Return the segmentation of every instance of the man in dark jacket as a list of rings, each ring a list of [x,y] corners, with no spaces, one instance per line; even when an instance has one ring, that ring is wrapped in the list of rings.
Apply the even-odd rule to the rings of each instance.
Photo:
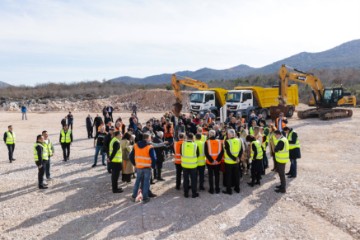
[[[110,155],[109,153],[109,149],[110,143],[112,139],[114,136],[114,128],[113,126],[109,128],[109,133],[105,136],[103,144],[103,153],[104,151],[107,157],[107,167],[108,173],[111,173],[111,163],[109,159]]]
[[[95,134],[97,134],[99,126],[103,123],[103,119],[98,115],[100,114],[97,114],[94,120],[93,127],[95,126]]]
[[[156,165],[156,166],[154,169],[154,179],[156,179],[159,181],[164,181],[164,180],[161,176],[162,171],[163,163],[165,159],[165,154],[164,152],[165,148],[164,146],[162,147],[156,147],[155,150],[157,158]],[[162,131],[158,131],[156,136],[153,140],[153,143],[159,144],[163,144],[164,143],[162,139],[163,139],[163,135],[164,135]]]
[[[143,135],[143,139],[135,144],[133,149],[129,156],[129,158],[132,163],[136,168],[137,178],[134,187],[132,196],[132,200],[135,201],[141,182],[141,186],[143,197],[143,202],[144,204],[150,201],[150,197],[154,196],[150,190],[150,184],[151,168],[154,168],[156,165],[157,157],[154,148],[150,144],[151,140],[151,136],[145,132]]]
[[[34,152],[35,164],[37,165],[38,169],[38,185],[39,189],[46,189],[48,188],[44,183],[43,179],[44,175],[44,169],[45,167],[43,159],[44,152],[44,148],[45,148],[43,145],[44,140],[42,135],[38,135],[37,138],[36,142],[34,146]]]
[[[91,116],[89,115],[91,114],[89,114],[86,119],[86,125],[88,136],[88,138],[93,138],[93,120]]]
[[[284,127],[284,129],[283,129],[286,134],[289,144],[289,156],[291,164],[290,169],[290,171],[285,175],[288,175],[288,178],[296,178],[297,176],[297,159],[300,158],[301,158],[300,143],[299,138],[298,140],[298,135],[293,129],[288,127]]]
[[[69,114],[67,116],[68,123],[69,129],[73,130],[73,124],[74,118],[71,112],[69,112]]]

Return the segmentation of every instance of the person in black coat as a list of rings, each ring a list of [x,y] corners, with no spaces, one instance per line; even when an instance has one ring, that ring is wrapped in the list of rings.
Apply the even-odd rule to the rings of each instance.
[[[288,127],[284,127],[284,129],[283,129],[286,134],[289,144],[289,156],[291,164],[290,169],[290,171],[285,175],[288,175],[288,178],[296,178],[297,176],[297,159],[300,158],[301,158],[300,144],[298,139],[298,135],[293,129]],[[291,149],[291,145],[295,145],[295,148]]]
[[[161,176],[163,165],[164,160],[165,162],[165,146],[161,147],[158,147],[154,148],[157,157],[156,166],[154,169],[154,179],[156,179],[159,181],[164,181],[164,180]],[[153,143],[159,144],[163,144],[164,143],[162,139],[163,139],[163,135],[164,135],[162,131],[158,131],[155,138],[153,139]]]
[[[99,129],[99,127],[102,123],[103,125],[103,120],[99,115],[98,113],[95,118],[93,124],[93,128],[95,125],[95,133],[96,135]]]
[[[86,119],[86,129],[87,127],[88,138],[93,138],[93,120],[91,116],[89,115],[91,114],[89,114]]]

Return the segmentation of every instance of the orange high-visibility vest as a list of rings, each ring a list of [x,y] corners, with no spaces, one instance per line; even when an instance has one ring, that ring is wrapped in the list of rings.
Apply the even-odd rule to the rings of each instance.
[[[278,126],[279,118],[276,118],[276,120],[275,125],[278,130],[279,127]],[[281,123],[283,123],[281,125],[283,130],[284,127],[286,127],[286,122],[285,124],[283,119]]]
[[[147,146],[143,148],[139,148],[138,144],[135,144],[134,148],[135,152],[135,158],[136,168],[151,168],[151,159],[150,154],[149,152],[152,147],[151,145],[147,145]]]
[[[173,138],[174,130],[172,126],[168,131],[168,127],[166,126],[165,125],[164,132],[164,138]]]
[[[174,155],[175,162],[174,160],[175,164],[181,164],[181,156],[180,152],[181,146],[183,142],[183,140],[178,140],[180,141],[175,142],[174,147],[175,157]]]
[[[209,155],[211,156],[213,160],[216,160],[220,153],[222,149],[222,147],[221,149],[222,144],[220,140],[214,139],[216,140],[210,140],[206,141],[207,146]],[[216,165],[221,163],[219,162],[216,164],[212,163],[207,159],[206,158],[206,163],[209,165]]]

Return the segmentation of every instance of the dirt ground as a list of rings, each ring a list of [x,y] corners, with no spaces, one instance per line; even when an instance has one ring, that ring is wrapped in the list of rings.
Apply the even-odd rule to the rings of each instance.
[[[153,192],[159,195],[147,204],[133,203],[130,199],[133,184],[121,184],[125,191],[119,194],[112,194],[110,176],[102,165],[92,169],[94,152],[93,140],[87,139],[85,124],[86,113],[75,113],[74,143],[71,148],[70,162],[66,163],[62,162],[62,153],[58,142],[61,118],[67,113],[28,113],[28,121],[21,121],[21,113],[11,113],[1,112],[0,124],[3,131],[7,130],[7,125],[12,124],[17,135],[15,154],[16,161],[10,164],[7,159],[7,149],[3,143],[0,147],[0,239],[169,239],[343,239],[360,239],[360,118],[360,109],[354,109],[354,116],[350,119],[323,121],[316,119],[299,120],[294,116],[289,122],[289,127],[294,127],[300,136],[302,156],[298,161],[298,177],[288,182],[288,191],[285,195],[275,193],[274,188],[279,182],[278,177],[268,170],[260,187],[247,187],[248,175],[241,180],[241,194],[226,195],[222,194],[211,195],[206,191],[200,193],[200,199],[185,199],[182,192],[175,190],[174,166],[169,158],[165,164],[165,182],[159,182],[151,186]],[[40,191],[37,187],[37,171],[33,158],[33,145],[36,135],[47,129],[56,149],[51,168],[53,180],[49,184],[49,189]],[[154,116],[159,117],[159,113],[138,114],[142,121]],[[127,124],[130,113],[115,114],[115,118],[121,115]]]

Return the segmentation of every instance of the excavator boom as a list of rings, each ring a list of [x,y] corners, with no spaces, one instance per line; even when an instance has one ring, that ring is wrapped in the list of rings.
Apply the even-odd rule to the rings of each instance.
[[[201,90],[207,90],[209,86],[205,83],[188,77],[183,77],[177,76],[173,73],[171,80],[172,84],[172,88],[173,88],[176,101],[174,105],[173,113],[178,117],[180,115],[182,108],[182,100],[181,85],[192,87]]]

